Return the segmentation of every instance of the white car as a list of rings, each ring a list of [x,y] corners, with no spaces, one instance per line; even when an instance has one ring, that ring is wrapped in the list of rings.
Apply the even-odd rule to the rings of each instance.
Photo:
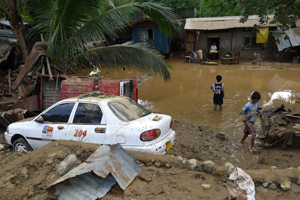
[[[121,144],[124,149],[129,150],[133,150],[151,153],[165,153],[174,145],[175,133],[172,129],[173,122],[171,117],[167,115],[151,113],[133,100],[129,98],[117,96],[110,97],[89,95],[84,97],[72,98],[63,100],[56,103],[44,111],[36,117],[23,120],[10,124],[5,133],[5,138],[8,144],[13,145],[13,151],[28,151],[40,148],[50,142],[58,140],[70,140],[101,144]]]

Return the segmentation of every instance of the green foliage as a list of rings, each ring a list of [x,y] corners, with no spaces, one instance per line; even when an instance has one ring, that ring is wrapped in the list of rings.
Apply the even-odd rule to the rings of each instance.
[[[118,38],[120,34],[131,26],[132,19],[138,14],[150,17],[157,25],[160,30],[164,32],[167,36],[172,37],[173,32],[172,30],[177,28],[176,17],[172,12],[170,8],[157,3],[149,2],[140,3],[136,2],[125,4],[128,1],[84,0],[24,0],[28,17],[35,25],[29,32],[30,35],[42,33],[48,43],[48,55],[57,66],[70,68],[96,66],[115,68],[123,66],[144,72],[150,72],[161,75],[167,80],[171,78],[168,69],[171,68],[165,59],[158,52],[153,50],[146,44],[138,44],[127,43],[123,45],[119,45],[107,46],[109,39],[113,41]]]
[[[290,27],[292,27],[290,28],[296,27],[296,23],[299,18],[300,14],[300,0],[271,0],[273,1],[267,0],[243,0],[242,5],[244,9],[242,22],[247,20],[249,15],[259,15],[261,19],[260,20],[260,24],[267,23],[272,23],[279,22],[284,30]],[[267,15],[271,15],[269,14],[274,14],[274,19],[269,19]]]
[[[228,16],[237,16],[241,15],[241,7],[237,0],[203,0],[201,10],[201,17],[209,17]]]
[[[168,6],[175,10],[186,8],[200,8],[200,4],[201,4],[199,0],[149,0],[149,2],[157,2]],[[137,2],[145,2],[142,0],[134,0]]]

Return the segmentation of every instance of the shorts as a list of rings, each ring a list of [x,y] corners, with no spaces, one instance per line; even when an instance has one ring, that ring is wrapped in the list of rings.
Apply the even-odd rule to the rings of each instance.
[[[243,122],[245,126],[244,130],[244,134],[249,134],[253,137],[257,136],[256,135],[256,128],[254,126],[254,122],[248,121],[243,121]]]

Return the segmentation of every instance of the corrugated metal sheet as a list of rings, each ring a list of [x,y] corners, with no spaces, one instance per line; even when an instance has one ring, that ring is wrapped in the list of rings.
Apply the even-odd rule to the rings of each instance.
[[[279,51],[281,51],[289,47],[298,46],[300,46],[300,28],[293,28],[295,29],[290,29],[284,32],[284,34],[282,34],[274,35],[275,39],[276,39],[276,43]],[[279,29],[278,31],[280,31]]]
[[[55,194],[60,196],[58,200],[87,200],[91,199],[92,200],[100,198],[105,196],[112,186],[116,184],[116,181],[110,173],[105,179],[97,178],[91,173],[93,172],[89,172],[84,175],[79,176],[70,180],[70,185],[63,185],[59,187],[58,186]]]
[[[192,18],[186,19],[186,23],[184,29],[187,30],[218,30],[236,28],[248,28],[252,27],[256,24],[259,24],[259,16],[249,16],[248,20],[244,23],[239,22],[242,17],[240,16],[231,16],[229,17],[219,17],[199,18]],[[277,24],[266,24],[261,27],[276,27],[279,25]],[[272,16],[268,16],[272,19],[274,17]]]
[[[140,167],[133,157],[122,148],[120,144],[110,146],[108,145],[103,145],[98,148],[86,161],[77,167],[72,170],[52,184],[48,187],[56,186],[56,193],[61,197],[58,199],[67,200],[71,199],[74,200],[79,200],[83,199],[87,200],[91,199],[92,200],[103,197],[110,190],[111,186],[117,182],[124,191],[128,186],[141,171]],[[68,184],[71,180],[72,185]],[[68,179],[65,184],[63,182]]]
[[[290,29],[285,32],[288,36],[290,40],[292,46],[299,46],[300,44],[300,28],[293,28],[295,29]]]
[[[8,42],[17,43],[17,40],[15,35],[13,31],[14,30],[9,29],[3,30],[4,29],[0,29],[0,37],[6,39],[7,39],[10,41]]]
[[[24,78],[27,74],[32,68],[40,57],[40,56],[45,55],[46,55],[47,47],[47,42],[36,42],[32,49],[32,50],[30,54],[26,60],[24,66],[21,71],[17,78],[12,87],[12,90],[15,91],[18,87]]]

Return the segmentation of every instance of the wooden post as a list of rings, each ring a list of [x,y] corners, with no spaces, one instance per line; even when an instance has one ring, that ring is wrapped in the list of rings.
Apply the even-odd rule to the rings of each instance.
[[[47,56],[46,55],[46,60],[48,71],[50,78],[49,76],[49,80],[53,80],[53,78],[50,66],[49,60]]]
[[[46,54],[46,60],[48,72],[50,77],[49,76],[49,80],[53,80],[53,78],[50,65],[49,60],[49,59]],[[42,33],[41,34],[41,40],[44,41],[44,39]]]
[[[11,95],[11,69],[9,69],[8,74],[8,79],[9,91],[9,95]]]
[[[54,103],[56,103],[56,95],[58,87],[58,81],[59,75],[58,73],[56,80],[55,92],[54,97]]]

